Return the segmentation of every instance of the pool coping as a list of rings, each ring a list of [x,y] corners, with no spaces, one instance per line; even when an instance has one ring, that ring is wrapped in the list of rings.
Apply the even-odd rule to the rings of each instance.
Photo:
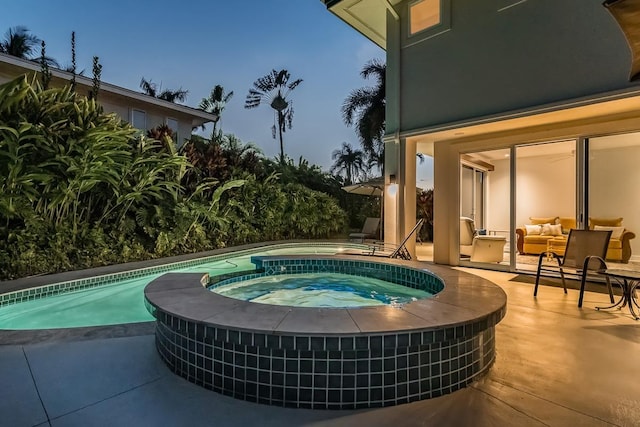
[[[103,286],[116,283],[122,279],[132,279],[146,275],[164,273],[177,269],[192,267],[220,259],[224,259],[227,254],[239,255],[246,254],[251,254],[265,247],[274,249],[292,247],[303,245],[309,247],[321,247],[341,245],[347,248],[364,248],[363,245],[346,242],[317,241],[313,242],[297,241],[284,241],[280,243],[269,243],[250,245],[207,252],[133,263],[124,264],[47,276],[44,284],[37,278],[12,286],[18,289],[0,292],[0,308],[5,306],[35,299]]]
[[[11,345],[23,345],[85,341],[91,340],[153,335],[155,332],[156,325],[155,321],[95,326],[47,329],[13,330],[0,329],[0,346]]]
[[[430,271],[445,282],[444,290],[430,298],[414,301],[400,307],[378,306],[339,309],[280,306],[241,301],[220,295],[206,289],[207,276],[200,273],[167,273],[151,282],[144,290],[145,300],[155,309],[187,322],[220,329],[224,328],[268,335],[329,335],[378,334],[408,332],[422,330],[453,330],[457,327],[461,328],[460,334],[466,334],[465,327],[474,324],[492,327],[506,315],[506,293],[498,286],[488,280],[446,266],[430,265],[425,269],[425,263],[392,259],[375,258],[376,263],[398,265]],[[352,255],[339,255],[343,259],[361,261],[374,261],[371,257]],[[314,255],[314,259],[335,259],[335,256],[322,256]]]

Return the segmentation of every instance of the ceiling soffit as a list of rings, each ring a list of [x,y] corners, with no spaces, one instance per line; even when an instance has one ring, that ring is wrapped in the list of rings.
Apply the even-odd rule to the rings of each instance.
[[[397,0],[392,1],[382,0],[343,0],[330,7],[330,11],[337,15],[348,24],[382,48],[386,50],[386,12],[388,5],[398,3]]]

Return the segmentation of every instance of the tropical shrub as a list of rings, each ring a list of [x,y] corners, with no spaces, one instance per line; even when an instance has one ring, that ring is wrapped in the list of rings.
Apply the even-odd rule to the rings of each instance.
[[[304,238],[327,238],[341,232],[345,228],[346,215],[335,199],[323,193],[311,190],[299,184],[280,184],[276,173],[261,181],[252,177],[246,180],[245,185],[228,193],[229,197],[226,214],[234,222],[233,235],[228,236],[230,243],[235,244],[265,240],[297,239]]]
[[[426,189],[428,190],[423,190],[418,194],[416,202],[417,208],[417,214],[418,218],[422,218],[425,220],[424,225],[420,230],[421,236],[420,235],[422,241],[433,241],[433,189]]]
[[[157,230],[172,227],[171,220],[181,195],[180,180],[187,165],[186,159],[159,148],[157,141],[139,136],[138,131],[111,114],[105,114],[95,101],[75,95],[69,87],[43,90],[37,81],[30,82],[24,77],[0,86],[0,239],[1,252],[4,256],[1,275],[5,278],[85,267],[156,256],[155,246],[162,247],[157,241],[163,237]]]
[[[0,86],[0,280],[193,252],[252,242],[279,239],[328,237],[344,229],[346,216],[333,197],[293,182],[281,182],[279,172],[267,172],[268,162],[249,144],[245,145],[231,135],[213,144],[197,140],[178,154],[167,129],[157,128],[147,138],[112,114],[106,114],[95,100],[76,95],[68,88],[43,89],[38,82],[22,77]]]

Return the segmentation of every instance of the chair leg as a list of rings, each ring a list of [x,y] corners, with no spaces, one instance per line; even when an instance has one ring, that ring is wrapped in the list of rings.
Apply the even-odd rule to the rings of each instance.
[[[559,269],[563,286],[564,292],[566,294],[568,293],[566,283],[564,274],[563,269],[560,265],[560,261],[558,258],[559,268]]]
[[[586,286],[586,280],[591,260],[594,259],[598,261],[600,265],[600,269],[598,270],[604,269],[606,270],[607,266],[604,260],[598,256],[587,256],[584,261],[583,265],[579,298],[578,307],[581,308],[583,303],[584,294]],[[614,301],[613,294],[609,278],[607,276],[606,280],[608,286],[609,294],[612,304]]]
[[[613,305],[614,302],[614,296],[611,284],[610,277],[608,276],[606,276],[606,281],[610,298],[610,300]]]
[[[581,308],[583,303],[584,293],[586,285],[586,281],[587,271],[586,269],[583,269],[582,273],[580,290],[579,295],[578,307]]]
[[[544,252],[539,255],[539,257],[538,266],[536,274],[536,278],[533,297],[534,296],[536,298],[538,289],[540,277],[541,267],[542,266],[543,258],[547,254]]]

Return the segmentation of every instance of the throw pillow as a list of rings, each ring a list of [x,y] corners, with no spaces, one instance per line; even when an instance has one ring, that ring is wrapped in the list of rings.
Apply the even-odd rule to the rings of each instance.
[[[601,226],[614,227],[618,227],[622,226],[623,217],[615,218],[595,218],[589,217],[589,225],[590,229],[596,229],[594,228],[596,225]]]
[[[527,235],[540,235],[542,230],[542,226],[540,225],[525,225],[525,230],[526,228]]]
[[[570,229],[574,229],[577,228],[576,225],[576,219],[573,217],[559,217],[558,223],[561,224],[563,233],[568,234],[570,230]]]
[[[557,236],[562,235],[562,225],[560,224],[542,224],[541,227],[541,235],[546,236]]]
[[[556,222],[557,217],[530,217],[531,224],[535,224],[539,225],[546,224],[555,224]]]
[[[612,231],[610,238],[613,239],[620,239],[624,231],[624,227],[614,227],[600,226],[596,225],[595,227],[594,225],[594,230]]]
[[[554,236],[558,236],[563,234],[562,226],[561,224],[558,224],[554,225],[549,225],[550,235]]]

